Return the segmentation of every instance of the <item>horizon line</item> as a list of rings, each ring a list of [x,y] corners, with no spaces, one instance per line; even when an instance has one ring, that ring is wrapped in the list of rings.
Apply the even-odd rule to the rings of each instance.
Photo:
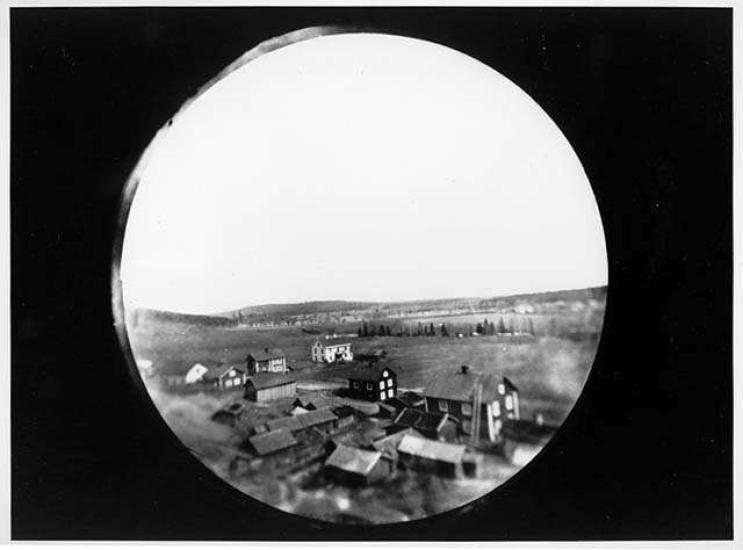
[[[405,300],[392,300],[388,301],[374,300],[337,299],[317,299],[300,302],[279,302],[255,304],[247,305],[236,308],[230,310],[211,313],[198,313],[182,311],[177,311],[144,306],[133,306],[131,310],[148,310],[166,313],[212,317],[220,317],[237,312],[244,309],[259,307],[276,306],[307,305],[306,304],[335,302],[348,303],[379,304],[402,304],[429,301],[464,300],[506,298],[517,296],[551,293],[556,292],[566,292],[605,288],[608,288],[608,283],[601,285],[557,289],[551,290],[543,290],[496,295],[464,296],[458,296],[435,298],[424,298]]]

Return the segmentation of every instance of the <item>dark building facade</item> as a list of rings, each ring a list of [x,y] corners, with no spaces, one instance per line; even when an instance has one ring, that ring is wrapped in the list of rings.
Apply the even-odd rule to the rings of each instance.
[[[350,370],[347,375],[349,394],[352,398],[369,401],[384,401],[391,399],[397,395],[397,387],[396,374],[390,369],[386,367],[378,365],[366,367],[360,367]]]

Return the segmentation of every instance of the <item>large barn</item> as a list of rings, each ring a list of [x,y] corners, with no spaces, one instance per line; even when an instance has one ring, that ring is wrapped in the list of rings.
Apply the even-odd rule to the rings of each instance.
[[[426,405],[427,411],[446,413],[459,421],[465,433],[477,432],[477,438],[483,437],[490,441],[495,441],[506,419],[516,419],[520,418],[518,395],[518,389],[508,378],[475,372],[467,366],[463,366],[456,372],[433,374],[427,382],[425,390]],[[479,415],[472,415],[475,409],[479,409]]]
[[[296,393],[296,380],[291,376],[280,374],[258,374],[248,378],[245,384],[245,399],[252,401],[260,402],[289,397],[294,397]]]

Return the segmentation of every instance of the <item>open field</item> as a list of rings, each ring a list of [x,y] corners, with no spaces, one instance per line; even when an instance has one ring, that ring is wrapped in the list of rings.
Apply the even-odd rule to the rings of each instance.
[[[427,377],[433,373],[454,370],[464,363],[478,370],[508,376],[520,389],[523,415],[528,416],[537,411],[542,412],[547,420],[558,423],[562,421],[577,398],[592,365],[597,343],[593,338],[578,339],[499,335],[460,338],[436,336],[353,338],[354,352],[384,348],[388,354],[385,364],[397,372],[401,387],[416,388],[425,387]],[[268,347],[280,347],[286,354],[288,363],[300,380],[342,380],[344,367],[312,363],[309,359],[310,348],[317,336],[305,333],[298,327],[276,327],[266,328],[166,325],[140,325],[131,335],[135,356],[153,361],[156,369],[163,365],[176,363],[186,369],[198,361],[213,360],[232,363],[243,363],[248,353]]]

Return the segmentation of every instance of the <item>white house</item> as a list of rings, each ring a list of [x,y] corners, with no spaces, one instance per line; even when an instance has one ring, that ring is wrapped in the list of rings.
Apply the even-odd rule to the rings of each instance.
[[[207,367],[200,363],[196,363],[188,370],[185,376],[185,383],[188,384],[195,383],[201,381],[204,376],[208,371]]]
[[[312,347],[311,353],[312,361],[315,362],[334,363],[340,360],[345,361],[350,361],[353,359],[353,355],[350,343],[338,343],[334,344],[328,343],[323,343],[317,340]]]

